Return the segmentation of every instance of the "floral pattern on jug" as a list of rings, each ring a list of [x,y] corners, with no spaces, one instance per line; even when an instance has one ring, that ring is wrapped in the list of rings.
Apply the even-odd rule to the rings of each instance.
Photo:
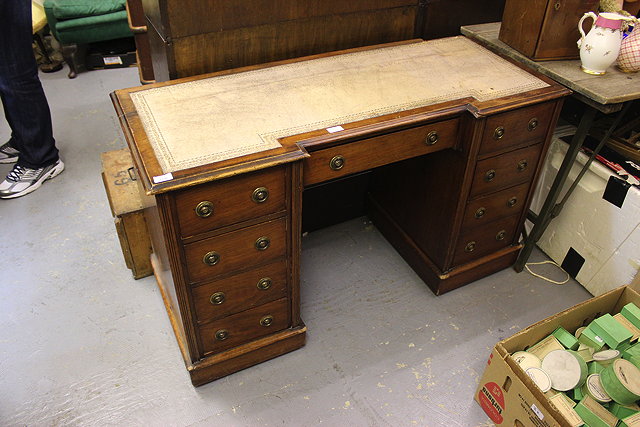
[[[633,19],[625,16],[614,13],[602,13],[598,16],[593,12],[587,12],[579,21],[578,28],[581,34],[581,38],[578,42],[578,46],[580,50],[581,67],[584,72],[594,75],[601,75],[605,74],[607,69],[616,61],[620,52],[623,33],[622,30],[622,24],[623,20],[629,20]],[[586,18],[592,18],[594,23],[589,33],[585,35],[582,25]]]

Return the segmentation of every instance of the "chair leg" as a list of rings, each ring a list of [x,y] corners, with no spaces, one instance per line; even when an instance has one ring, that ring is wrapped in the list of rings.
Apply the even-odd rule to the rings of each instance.
[[[34,33],[34,38],[38,46],[42,53],[44,59],[44,63],[39,66],[40,70],[45,73],[49,73],[57,71],[61,69],[62,65],[60,62],[52,60],[39,32]]]
[[[64,58],[68,65],[70,70],[68,76],[71,79],[75,78],[79,72],[84,71],[84,55],[86,51],[86,45],[69,44],[71,45],[62,45],[62,53]]]

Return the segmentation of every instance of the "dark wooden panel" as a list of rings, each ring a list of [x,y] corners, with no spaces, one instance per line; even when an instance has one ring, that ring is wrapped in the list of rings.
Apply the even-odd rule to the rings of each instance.
[[[226,31],[206,33],[173,40],[171,48],[175,61],[175,74],[169,74],[172,79],[245,66],[357,47],[409,39],[413,37],[416,12],[415,6],[387,10],[321,17],[277,23]]]
[[[233,276],[200,286],[194,288],[192,292],[197,321],[201,322],[216,319],[285,297],[287,289],[287,261],[283,259],[274,263]],[[268,279],[270,284],[268,288],[264,290],[265,284],[261,289],[258,285]],[[212,296],[216,294],[220,297],[211,302]]]
[[[237,271],[274,260],[285,255],[287,246],[285,218],[241,229],[237,231],[206,239],[186,245],[184,250],[190,282],[195,282],[212,279],[217,276]],[[214,265],[208,265],[202,260],[208,252],[215,252],[219,254],[219,262]],[[270,246],[264,250],[258,250],[255,246],[256,240],[264,236],[270,239]]]
[[[288,327],[290,320],[290,316],[288,310],[288,300],[285,298],[218,320],[199,328],[203,356],[204,355],[215,352],[219,352],[229,348],[238,346],[251,340],[277,332]],[[261,320],[267,316],[272,316],[272,323],[268,326],[261,325]],[[223,330],[227,332],[227,338],[221,340],[216,338],[216,333]]]
[[[460,26],[501,21],[505,0],[420,0],[421,11],[417,31],[420,36],[426,40],[451,36],[460,35]]]
[[[153,12],[158,9],[163,10],[169,23],[169,27],[163,35],[174,39],[197,34],[224,31],[246,27],[250,27],[295,20],[365,12],[409,6],[417,7],[417,0],[252,0],[155,0],[159,5],[150,6],[149,17],[160,22],[158,14]]]
[[[585,12],[598,9],[598,0],[565,0],[561,1],[541,0],[507,0],[500,30],[499,39],[526,56],[536,60],[570,58],[577,58],[579,54],[576,42],[580,37],[577,26],[579,20]]]
[[[231,224],[285,210],[285,173],[284,168],[280,167],[215,182],[184,190],[177,193],[175,199],[176,209],[182,237],[186,237]],[[196,207],[203,202],[208,202],[212,204],[212,213],[206,217],[197,216]],[[268,193],[266,200],[262,202],[257,202],[252,199],[254,192],[261,188],[267,189]]]

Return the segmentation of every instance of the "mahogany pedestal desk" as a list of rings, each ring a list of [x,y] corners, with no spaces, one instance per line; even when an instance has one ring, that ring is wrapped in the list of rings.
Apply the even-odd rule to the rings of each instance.
[[[367,171],[373,171],[368,194],[369,216],[382,233],[435,293],[439,295],[512,265],[521,247],[518,240],[532,191],[564,97],[570,92],[546,77],[534,75],[461,36],[425,42],[408,42],[339,52],[116,91],[111,95],[140,178],[142,192],[155,200],[146,215],[152,237],[154,271],[193,384],[199,385],[303,346],[307,329],[301,320],[299,299],[302,201],[304,188]]]

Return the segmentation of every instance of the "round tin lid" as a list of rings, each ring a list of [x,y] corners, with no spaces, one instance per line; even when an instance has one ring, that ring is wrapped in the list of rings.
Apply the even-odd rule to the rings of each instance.
[[[540,389],[543,393],[549,391],[551,387],[552,382],[549,376],[543,369],[535,367],[530,367],[525,371],[528,375]]]
[[[541,360],[535,355],[531,353],[524,351],[518,351],[513,353],[512,357],[517,364],[525,371],[531,367],[541,368]]]
[[[541,368],[548,374],[551,380],[552,386],[555,390],[562,391],[568,391],[577,387],[581,386],[588,372],[586,364],[579,356],[565,350],[554,350],[545,356],[542,362]]]

